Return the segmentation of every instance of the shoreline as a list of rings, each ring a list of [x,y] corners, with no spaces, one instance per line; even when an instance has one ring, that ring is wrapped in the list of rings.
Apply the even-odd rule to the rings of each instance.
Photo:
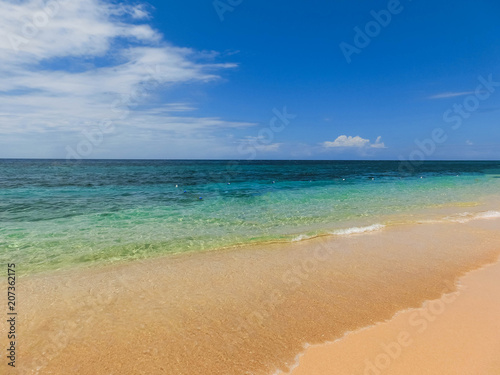
[[[144,262],[167,259],[174,259],[180,257],[187,257],[205,253],[215,253],[248,250],[265,246],[282,246],[311,241],[332,241],[337,238],[353,235],[362,235],[385,230],[392,227],[431,224],[462,223],[477,220],[500,218],[500,201],[495,201],[494,207],[487,208],[484,203],[466,206],[477,210],[463,212],[457,209],[465,208],[459,202],[441,207],[428,208],[415,212],[411,216],[417,215],[411,220],[401,219],[408,216],[403,214],[383,216],[372,222],[346,221],[342,227],[311,235],[304,233],[291,234],[285,239],[258,240],[199,250],[190,250],[168,253],[157,253],[150,256],[135,258],[126,258],[118,260],[112,260],[105,258],[94,261],[88,261],[66,265],[60,268],[49,268],[36,271],[29,269],[25,275],[21,274],[26,277],[33,277],[60,272],[81,271],[119,267],[136,262]],[[494,213],[489,217],[484,214]],[[465,218],[464,214],[470,215]],[[439,209],[443,211],[438,213]]]
[[[448,345],[456,336],[449,338],[451,329],[442,329],[443,327],[459,330],[461,324],[463,332],[480,331],[484,334],[485,329],[491,328],[495,346],[491,349],[490,342],[488,353],[497,353],[500,349],[500,324],[496,323],[496,312],[500,311],[500,256],[495,262],[486,264],[476,269],[468,271],[457,279],[454,290],[443,293],[438,299],[424,301],[421,306],[398,311],[390,319],[350,332],[346,332],[344,336],[333,341],[315,345],[305,345],[304,351],[296,357],[296,362],[288,372],[276,372],[274,375],[330,375],[334,370],[336,374],[400,374],[403,369],[408,374],[423,374],[436,375],[446,373],[476,374],[477,368],[469,366],[470,372],[464,369],[461,357],[456,355],[452,357],[454,364],[447,360],[450,356],[449,349],[457,350],[453,345],[439,346],[444,340]],[[481,372],[481,374],[497,374],[500,370],[500,359],[491,355],[481,356],[476,356],[477,361],[484,360],[483,371],[487,368],[489,372]],[[467,349],[463,349],[463,355],[470,355],[470,334],[460,343],[468,342]],[[404,356],[405,351],[411,351],[415,345],[417,354]],[[429,340],[429,336],[442,336],[438,343]],[[407,332],[419,325],[420,329],[413,332]],[[490,310],[485,323],[485,309]],[[494,300],[483,298],[485,293]],[[462,324],[470,324],[465,330]],[[364,361],[359,361],[360,356],[364,356]],[[484,341],[480,349],[485,350]],[[340,358],[349,358],[341,362]],[[460,301],[461,306],[455,306]],[[415,317],[421,318],[418,322]]]
[[[103,267],[63,271],[21,278],[23,308],[20,319],[29,323],[21,334],[28,345],[20,348],[25,373],[60,374],[70,372],[93,375],[126,369],[140,373],[212,374],[239,374],[251,371],[256,374],[270,374],[278,366],[283,371],[294,363],[294,359],[303,349],[304,342],[322,343],[391,317],[401,310],[440,296],[443,288],[461,274],[498,259],[500,243],[497,233],[498,218],[457,223],[450,222],[390,226],[383,230],[361,234],[231,250],[193,253],[188,256],[166,257]]]

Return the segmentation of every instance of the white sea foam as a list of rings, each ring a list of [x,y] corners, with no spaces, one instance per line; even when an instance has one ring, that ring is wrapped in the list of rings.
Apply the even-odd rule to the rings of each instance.
[[[480,213],[476,215],[478,219],[479,218],[481,219],[496,218],[500,218],[500,212],[498,211],[489,211],[481,213]]]
[[[362,227],[354,227],[343,229],[333,231],[331,234],[338,235],[345,235],[358,234],[376,231],[383,229],[386,226],[382,224],[373,224],[373,225]]]
[[[311,238],[312,237],[304,234],[302,234],[292,239],[292,242],[296,242],[304,240]]]
[[[373,225],[362,227],[354,227],[343,229],[336,230],[332,232],[328,233],[339,236],[342,235],[360,234],[364,233],[371,232],[383,229],[386,226],[382,224],[373,224]],[[293,242],[297,242],[313,238],[314,236],[304,234],[300,234],[291,240]]]
[[[483,219],[487,219],[500,218],[500,212],[498,211],[487,211],[483,212],[475,213],[465,212],[455,215],[446,217],[445,220],[452,221],[452,222],[465,223],[474,220]]]

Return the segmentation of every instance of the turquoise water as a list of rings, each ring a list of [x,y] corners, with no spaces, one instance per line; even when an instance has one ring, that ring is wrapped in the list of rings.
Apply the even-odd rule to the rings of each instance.
[[[46,160],[0,160],[0,259],[2,263],[17,262],[28,272],[32,272],[94,262],[116,261],[190,251],[197,251],[263,241],[284,241],[333,232],[354,225],[369,225],[380,223],[387,215],[404,214],[440,205],[477,201],[483,196],[500,193],[500,162],[425,162],[414,175],[401,174],[398,162],[312,161],[95,161],[73,162]]]

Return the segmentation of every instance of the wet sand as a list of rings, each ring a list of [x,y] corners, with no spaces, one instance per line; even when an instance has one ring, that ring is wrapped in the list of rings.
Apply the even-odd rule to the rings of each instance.
[[[422,307],[401,312],[389,321],[349,334],[344,338],[332,343],[308,348],[300,358],[297,366],[289,375],[305,375],[358,374],[362,375],[399,374],[419,375],[466,374],[500,375],[500,261],[492,265],[471,272],[461,278],[457,292],[445,294],[439,299],[425,302]]]
[[[278,244],[174,256],[103,267],[55,272],[22,278],[18,282],[19,318],[19,366],[14,373],[8,370],[4,373],[31,374],[272,374],[279,370],[288,371],[306,344],[320,344],[340,338],[346,333],[390,319],[396,312],[421,305],[424,301],[438,298],[445,292],[451,292],[458,276],[496,260],[500,252],[499,219],[456,223],[399,225],[371,233],[333,238],[327,237],[290,244]],[[2,348],[6,343],[2,336]]]

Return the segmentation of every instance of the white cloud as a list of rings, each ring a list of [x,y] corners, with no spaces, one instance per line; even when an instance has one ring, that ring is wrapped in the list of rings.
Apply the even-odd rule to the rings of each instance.
[[[359,136],[350,136],[342,135],[338,137],[333,141],[326,141],[322,143],[322,146],[326,148],[368,148],[366,147],[375,148],[386,148],[385,144],[381,140],[381,136],[377,137],[375,143],[370,143],[370,139],[365,139]]]
[[[382,142],[381,141],[382,136],[378,136],[375,142],[376,143],[370,144],[370,147],[375,148],[386,148],[385,144]]]
[[[359,136],[354,136],[356,137],[351,136],[341,135],[336,139],[332,142],[328,141],[324,142],[324,146],[327,147],[362,147],[366,146],[369,142],[369,140],[368,139],[364,139]]]
[[[137,25],[120,20],[120,16],[127,14],[138,14],[146,12],[141,6],[133,7],[105,2],[100,0],[54,0],[50,1],[32,0],[17,2],[0,0],[2,11],[0,17],[0,23],[2,27],[0,34],[0,59],[13,59],[19,62],[36,62],[48,58],[74,56],[97,56],[105,54],[110,48],[116,37],[131,38],[139,41],[158,42],[162,36],[146,24]]]
[[[260,152],[278,152],[283,143],[273,143],[265,137],[260,135],[261,136],[247,136],[239,140],[239,144],[248,146],[248,147]]]
[[[473,145],[474,143],[472,141],[468,140],[466,140],[466,145]]]
[[[428,99],[443,99],[447,98],[458,97],[472,94],[476,93],[473,91],[469,91],[467,92],[447,92],[434,95],[429,97]]]
[[[122,5],[124,8],[125,12],[126,12],[131,15],[134,19],[146,19],[150,18],[150,14],[149,13],[146,9],[146,5],[142,4],[137,5],[133,6]]]
[[[164,89],[187,83],[203,83],[219,79],[223,70],[234,68],[235,64],[212,62],[218,54],[173,46],[167,43],[159,32],[144,22],[151,17],[145,5],[132,6],[103,0],[30,0],[19,2],[0,0],[0,95],[0,134],[40,134],[50,132],[72,132],[77,135],[81,130],[97,126],[103,120],[113,121],[116,128],[138,134],[143,130],[160,130],[186,137],[196,132],[256,125],[251,123],[228,121],[215,117],[182,116],[182,112],[192,111],[196,109],[191,103],[175,101],[171,103],[159,103],[158,94]]]
[[[280,143],[271,143],[273,144],[265,145],[255,145],[255,149],[258,151],[265,152],[277,152],[282,144]]]

